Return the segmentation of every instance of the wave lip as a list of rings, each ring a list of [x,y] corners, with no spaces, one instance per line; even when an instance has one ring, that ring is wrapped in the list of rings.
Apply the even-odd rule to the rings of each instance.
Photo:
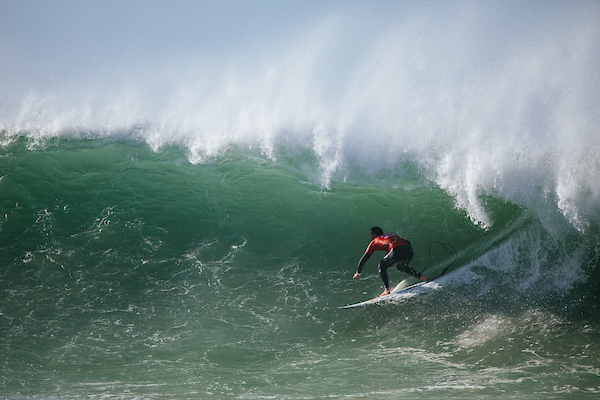
[[[321,184],[327,188],[333,181],[346,179],[355,165],[374,174],[399,171],[406,162],[417,163],[428,175],[429,179],[455,197],[457,206],[467,211],[473,222],[485,228],[494,224],[485,205],[485,196],[495,196],[539,212],[541,220],[552,219],[556,212],[577,231],[585,232],[598,226],[600,205],[600,116],[597,112],[600,96],[596,73],[600,68],[600,13],[596,4],[583,4],[569,9],[542,7],[536,10],[499,10],[492,3],[466,7],[445,6],[436,11],[411,8],[395,14],[377,8],[336,10],[290,27],[296,34],[282,36],[278,43],[268,37],[258,38],[245,50],[224,47],[219,51],[173,53],[156,63],[155,57],[122,66],[116,56],[96,65],[81,62],[61,66],[66,69],[56,83],[28,68],[20,72],[33,75],[10,84],[0,112],[0,129],[8,135],[26,134],[38,138],[86,135],[117,136],[136,131],[136,137],[157,150],[168,145],[187,148],[189,160],[200,164],[233,148],[256,150],[275,160],[281,149],[312,152],[319,162]],[[7,77],[14,76],[26,55],[12,52],[6,41],[3,50],[11,56],[0,66]]]

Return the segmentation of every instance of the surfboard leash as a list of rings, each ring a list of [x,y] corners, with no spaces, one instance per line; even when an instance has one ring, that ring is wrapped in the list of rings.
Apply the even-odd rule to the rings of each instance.
[[[423,270],[422,270],[421,274],[429,267],[432,257],[432,246],[436,243],[440,245],[450,254],[454,254],[454,259],[449,265],[445,267],[440,276],[443,276],[452,265],[456,262],[457,258],[457,253],[455,249],[450,245],[449,244],[438,241],[434,241],[430,243],[429,248],[429,259],[427,264]]]

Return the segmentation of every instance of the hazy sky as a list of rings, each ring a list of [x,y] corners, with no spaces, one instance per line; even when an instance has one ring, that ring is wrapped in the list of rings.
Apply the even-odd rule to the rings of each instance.
[[[335,9],[344,9],[358,3],[351,1],[230,1],[177,1],[131,0],[127,1],[1,0],[0,6],[0,84],[13,90],[37,87],[48,84],[49,80],[59,81],[77,79],[86,74],[106,73],[113,68],[148,68],[150,64],[164,64],[173,60],[230,59],[261,41],[263,46],[270,42],[281,42],[296,34],[314,19]]]
[[[7,102],[8,93],[18,98],[28,91],[45,91],[57,85],[114,79],[136,71],[153,71],[161,76],[166,70],[183,69],[208,63],[222,67],[233,62],[253,62],[260,58],[275,58],[271,53],[280,53],[293,46],[299,36],[306,35],[325,18],[338,18],[348,14],[386,18],[388,12],[397,17],[415,6],[411,2],[327,1],[306,0],[300,1],[255,0],[251,1],[176,1],[138,0],[115,1],[111,0],[94,1],[46,0],[0,0],[0,87],[4,88],[4,97],[0,102]]]
[[[60,75],[78,73],[86,66],[116,61],[120,63],[159,60],[169,57],[232,57],[250,47],[260,52],[261,45],[268,48],[283,43],[283,48],[297,35],[303,34],[322,18],[343,18],[348,15],[353,15],[348,28],[359,30],[364,21],[371,21],[368,29],[375,30],[389,24],[398,24],[417,13],[438,18],[440,13],[451,15],[464,8],[479,9],[483,3],[492,10],[497,22],[512,24],[525,18],[538,18],[555,8],[550,1],[504,2],[465,1],[457,2],[424,1],[308,0],[299,1],[279,0],[219,1],[97,0],[0,0],[0,71],[17,79],[30,79],[42,72]]]
[[[5,56],[14,61],[31,62],[52,60],[57,63],[81,62],[82,57],[131,57],[154,54],[165,55],[181,52],[208,53],[234,52],[265,38],[280,40],[297,33],[312,21],[335,10],[340,11],[353,8],[365,2],[351,1],[279,1],[271,0],[249,1],[176,1],[138,0],[121,1],[9,0],[1,0],[0,5],[0,41]]]
[[[227,46],[262,35],[277,34],[317,13],[323,12],[339,3],[331,1],[313,8],[314,2],[248,1],[160,1],[153,0],[105,1],[67,1],[63,0],[13,1],[2,1],[2,7],[0,32],[3,38],[30,51],[55,51],[69,53],[71,49],[81,50],[83,45],[106,51],[113,49],[133,48],[137,46],[146,46],[146,50],[155,50],[167,45],[200,50],[213,47]]]
[[[330,105],[344,98],[352,98],[353,106],[339,106],[337,113],[353,112],[370,98],[368,113],[399,106],[398,93],[403,92],[407,99],[430,94],[428,102],[437,101],[452,92],[454,99],[481,82],[496,91],[509,80],[530,81],[531,68],[541,68],[538,75],[552,86],[562,70],[556,63],[565,61],[570,80],[577,74],[591,74],[597,63],[599,4],[593,1],[447,1],[287,0],[209,1],[105,0],[0,0],[0,116],[20,113],[21,104],[28,99],[60,98],[65,111],[85,102],[92,108],[100,103],[111,104],[115,97],[133,96],[148,99],[148,107],[189,88],[199,94],[185,103],[192,109],[195,103],[208,101],[208,93],[219,93],[224,107],[231,107],[232,100],[254,104],[263,101],[266,105],[315,104],[315,99]],[[591,77],[583,76],[581,87],[589,92]],[[517,79],[506,75],[514,71],[526,73]]]

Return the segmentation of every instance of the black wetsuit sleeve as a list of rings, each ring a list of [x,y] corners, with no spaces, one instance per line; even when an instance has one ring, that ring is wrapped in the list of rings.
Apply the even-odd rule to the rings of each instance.
[[[357,273],[360,274],[361,274],[362,270],[363,269],[365,264],[370,257],[371,255],[367,253],[365,253],[361,258],[358,264]]]

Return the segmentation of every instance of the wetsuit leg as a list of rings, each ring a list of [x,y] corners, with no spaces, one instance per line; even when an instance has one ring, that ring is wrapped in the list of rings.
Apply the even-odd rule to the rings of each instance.
[[[397,250],[396,260],[398,260],[396,264],[396,270],[406,273],[415,277],[416,278],[420,278],[422,275],[407,265],[412,261],[413,255],[412,246],[401,246],[396,248],[393,250]]]
[[[378,267],[378,270],[385,287],[389,289],[389,279],[386,270],[390,267],[396,265],[396,267],[399,271],[404,272],[420,279],[421,274],[408,266],[413,257],[413,251],[411,245],[405,245],[403,246],[395,247],[383,258]]]
[[[378,265],[378,269],[380,277],[383,282],[385,288],[389,289],[389,279],[386,270],[398,262],[394,258],[394,249],[391,250],[382,260]]]
[[[394,249],[394,250],[398,249],[398,255],[394,258],[398,259],[396,267],[399,271],[404,272],[413,276],[420,279],[421,274],[408,266],[413,257],[413,251],[411,246],[402,246]]]
[[[399,271],[404,272],[417,278],[421,278],[421,274],[410,267],[406,265],[406,266],[397,265],[397,267],[396,267]]]

